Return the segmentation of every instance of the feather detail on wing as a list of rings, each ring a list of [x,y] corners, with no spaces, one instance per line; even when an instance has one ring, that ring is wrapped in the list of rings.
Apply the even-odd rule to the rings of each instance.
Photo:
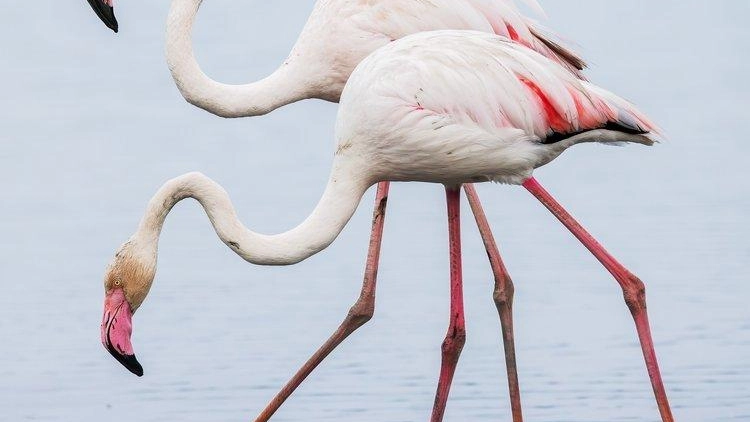
[[[518,75],[519,80],[527,87],[528,93],[537,104],[541,120],[546,123],[548,133],[540,139],[540,143],[549,144],[559,142],[588,131],[599,129],[603,129],[631,135],[644,135],[652,133],[659,134],[658,128],[652,123],[629,102],[603,89],[584,81],[566,86],[568,101],[553,103],[552,96],[545,93],[545,88],[541,87],[534,81],[524,76]],[[569,107],[572,100],[573,108]]]
[[[507,37],[516,42],[529,48],[562,65],[578,77],[585,80],[582,72],[587,66],[584,60],[573,51],[559,43],[557,36],[531,19],[523,16],[513,0],[468,0],[486,16],[496,34]],[[522,0],[538,13],[544,15],[543,9],[536,0]]]
[[[558,36],[523,14],[514,0],[382,0],[364,8],[357,2],[346,1],[347,6],[336,11],[338,17],[347,16],[346,21],[368,33],[381,35],[390,40],[395,40],[415,33],[436,30],[472,30],[495,33],[533,50],[560,64],[581,79],[585,79],[582,71],[587,65],[575,52],[561,44]],[[543,11],[536,0],[522,0],[534,10],[543,15]],[[366,35],[363,42],[367,40]]]
[[[375,95],[381,102],[392,101],[383,111],[384,127],[395,131],[393,114],[403,115],[405,130],[414,131],[416,124],[410,119],[424,119],[426,134],[453,124],[460,125],[464,133],[470,126],[486,134],[486,139],[494,139],[512,143],[517,139],[541,144],[557,142],[583,132],[600,129],[628,134],[659,134],[658,128],[629,102],[595,85],[579,79],[560,65],[536,52],[502,37],[478,31],[433,31],[413,35],[383,48],[364,60],[355,72],[364,75],[347,85],[347,90]],[[348,113],[354,110],[372,117],[373,108],[361,109],[354,105],[347,104]]]

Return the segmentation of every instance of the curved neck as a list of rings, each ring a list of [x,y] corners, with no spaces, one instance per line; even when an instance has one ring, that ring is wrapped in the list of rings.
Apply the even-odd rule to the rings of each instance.
[[[167,61],[174,80],[183,97],[190,103],[222,117],[242,117],[262,115],[282,106],[305,98],[304,78],[298,77],[293,63],[288,60],[271,75],[259,81],[242,85],[230,85],[217,82],[208,77],[201,69],[195,57],[192,45],[192,31],[196,15],[203,0],[172,0],[167,24],[166,45]]]
[[[156,251],[161,230],[167,215],[176,203],[187,198],[194,198],[202,205],[220,239],[236,253],[249,262],[262,265],[289,265],[297,263],[323,250],[333,242],[354,213],[362,197],[369,186],[364,182],[336,176],[338,172],[334,171],[323,195],[315,209],[305,221],[295,228],[284,233],[275,235],[266,235],[255,233],[244,226],[240,221],[226,191],[214,181],[199,173],[190,173],[168,181],[150,201],[146,212],[134,237],[145,242],[144,246],[153,246],[152,250]]]

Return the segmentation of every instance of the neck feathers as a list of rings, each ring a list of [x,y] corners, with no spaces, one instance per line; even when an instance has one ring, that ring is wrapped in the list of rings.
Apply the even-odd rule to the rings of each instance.
[[[166,51],[167,61],[174,80],[183,97],[191,104],[222,117],[246,117],[266,114],[282,106],[302,99],[306,96],[304,85],[290,61],[285,62],[276,72],[257,82],[241,85],[230,85],[221,83],[211,79],[202,71],[195,57],[192,45],[192,29],[202,0],[173,0],[167,21]]]
[[[220,239],[236,253],[249,262],[262,265],[288,265],[297,263],[323,250],[333,242],[354,213],[365,191],[370,186],[362,181],[351,179],[349,175],[338,177],[335,170],[320,201],[308,218],[295,228],[284,233],[273,235],[266,235],[253,232],[244,226],[239,219],[226,191],[214,181],[199,173],[190,173],[171,180],[164,185],[150,201],[146,214],[141,222],[136,237],[155,248],[166,217],[175,204],[184,199],[191,198],[196,199],[203,207]]]

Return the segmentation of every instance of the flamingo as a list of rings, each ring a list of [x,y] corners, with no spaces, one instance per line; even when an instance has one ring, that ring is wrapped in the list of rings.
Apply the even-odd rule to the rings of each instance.
[[[203,0],[172,0],[167,24],[166,43],[166,58],[174,80],[183,97],[190,103],[218,116],[230,118],[264,115],[280,107],[303,99],[314,98],[337,102],[352,70],[369,54],[392,41],[413,33],[444,29],[461,29],[485,31],[508,37],[553,59],[579,75],[585,64],[577,55],[559,44],[541,28],[522,15],[512,0],[380,0],[376,1],[318,0],[308,20],[288,57],[276,71],[259,81],[242,85],[229,85],[212,80],[201,69],[194,55],[192,44],[192,31],[196,16]],[[106,25],[117,32],[119,25],[114,13],[113,0],[87,0],[93,9]],[[523,0],[541,13],[544,13],[536,0]]]
[[[182,199],[194,198],[202,205],[221,241],[247,262],[263,265],[292,265],[328,248],[347,224],[368,188],[378,183],[376,208],[362,291],[343,323],[266,407],[255,421],[266,421],[329,353],[373,316],[376,279],[388,185],[379,182],[423,182],[444,184],[446,193],[450,252],[451,315],[448,332],[442,346],[442,362],[431,422],[442,421],[453,376],[465,340],[460,243],[460,188],[465,187],[496,275],[495,299],[499,310],[509,308],[513,289],[485,217],[471,183],[492,182],[523,186],[572,232],[618,281],[634,321],[662,421],[673,420],[656,357],[647,314],[644,283],[607,252],[533,177],[533,170],[548,163],[574,144],[593,142],[653,144],[658,138],[658,128],[630,103],[601,88],[580,79],[550,59],[497,35],[474,31],[448,30],[413,34],[385,46],[363,60],[351,76],[342,93],[336,126],[336,147],[329,181],[317,206],[300,225],[282,234],[264,235],[249,230],[239,220],[226,190],[201,173],[190,173],[166,182],[151,200],[135,234],[120,247],[105,273],[105,302],[101,333],[103,345],[130,370],[140,376],[144,372],[136,359],[131,342],[132,317],[146,297],[155,276],[159,234],[170,209]],[[514,413],[514,420],[521,420],[521,413]],[[512,334],[512,325],[503,335]]]
[[[289,103],[308,98],[315,98],[337,102],[351,73],[362,60],[375,50],[407,35],[424,31],[447,29],[477,30],[503,36],[548,57],[581,78],[585,63],[578,55],[556,42],[556,38],[521,13],[513,0],[380,0],[376,1],[318,0],[296,43],[285,61],[274,73],[259,81],[242,85],[228,85],[210,79],[201,69],[194,55],[192,44],[192,30],[202,0],[172,0],[167,24],[166,51],[168,65],[179,91],[188,102],[218,116],[232,118],[263,115]],[[503,334],[508,383],[515,422],[521,421],[521,405],[512,334],[512,282],[496,258],[492,264],[497,290],[503,292],[503,301],[497,303]],[[94,11],[108,27],[117,32],[119,27],[114,11],[113,0],[88,0]],[[378,190],[384,195],[377,197],[375,209],[384,212],[389,182],[382,182]],[[467,185],[466,191],[477,213],[483,213],[476,191]],[[540,15],[545,15],[537,0],[523,0]],[[373,233],[382,232],[383,219],[375,219]],[[497,249],[493,241],[485,244]]]

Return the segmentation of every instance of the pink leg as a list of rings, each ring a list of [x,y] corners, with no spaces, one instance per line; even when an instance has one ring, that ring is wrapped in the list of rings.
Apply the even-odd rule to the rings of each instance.
[[[493,296],[500,319],[504,345],[507,375],[512,408],[513,422],[523,422],[519,384],[517,372],[513,330],[512,310],[514,291],[514,285],[504,264],[477,193],[473,185],[467,184],[464,189],[471,207],[487,252],[495,280],[495,286]]]
[[[450,260],[451,298],[451,316],[447,335],[442,345],[442,358],[441,371],[435,399],[431,422],[441,422],[443,417],[452,381],[461,351],[464,345],[466,336],[463,303],[461,255],[460,222],[460,187],[446,187],[449,229]]]
[[[333,334],[299,370],[274,398],[257,418],[254,422],[267,422],[284,402],[296,389],[329,354],[351,334],[371,319],[374,313],[375,295],[376,282],[385,215],[390,182],[381,182],[378,186],[370,241],[363,285],[359,298],[350,310],[344,321]]]
[[[532,177],[522,185],[545,205],[593,254],[615,278],[623,289],[625,301],[630,310],[633,317],[658,406],[663,422],[674,422],[659,369],[655,352],[647,315],[644,283],[637,277],[631,273],[612,256]]]

